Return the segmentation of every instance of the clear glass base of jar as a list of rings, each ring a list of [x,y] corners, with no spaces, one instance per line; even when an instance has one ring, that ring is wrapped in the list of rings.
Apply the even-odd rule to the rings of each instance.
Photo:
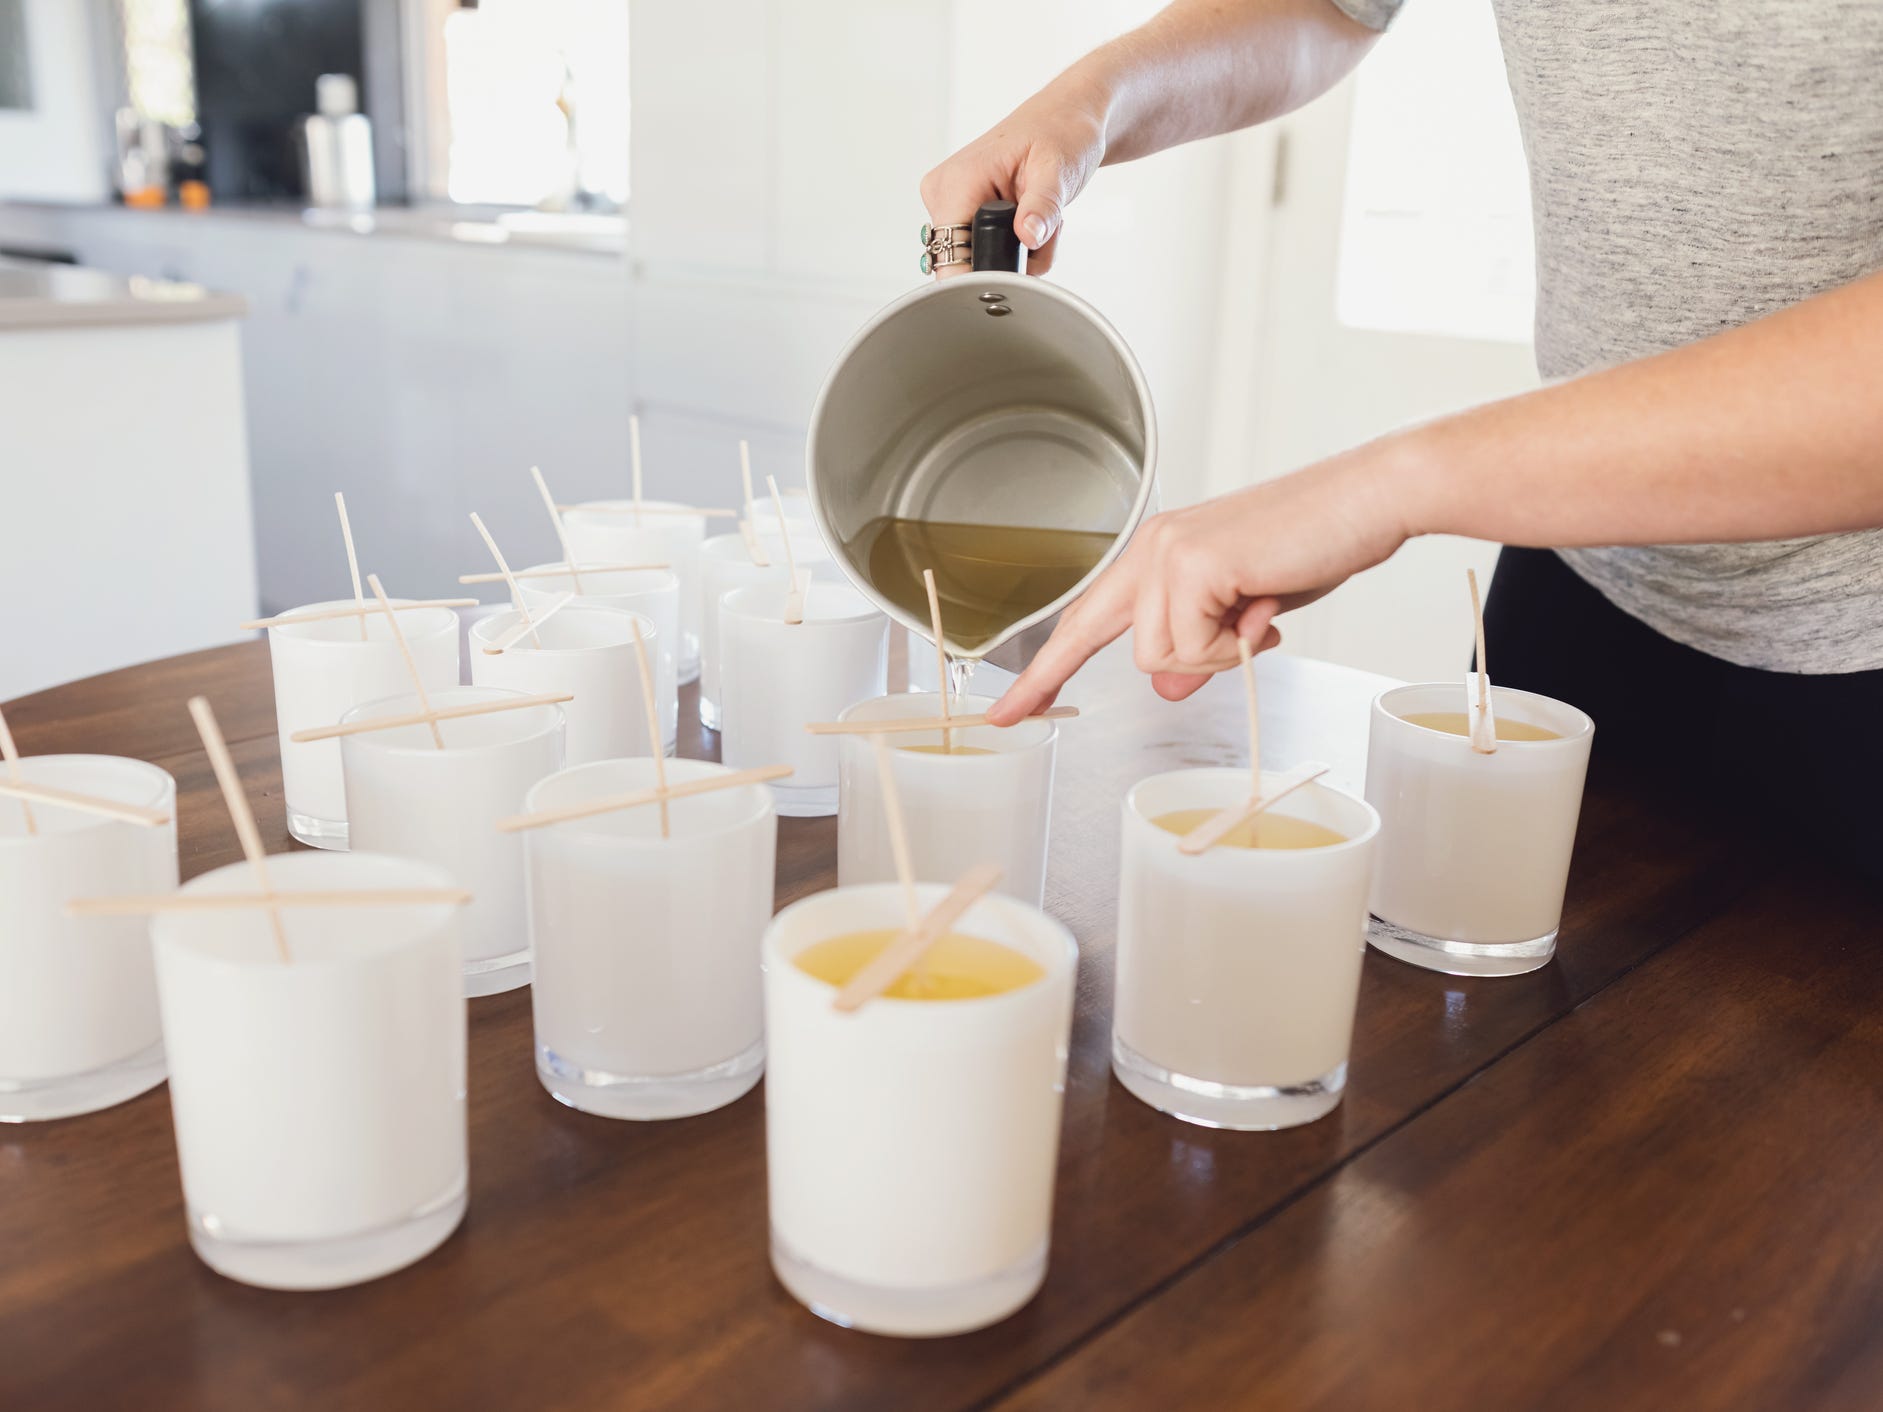
[[[144,1049],[115,1062],[83,1073],[52,1078],[25,1080],[0,1079],[0,1123],[19,1123],[58,1119],[98,1111],[125,1102],[163,1083],[166,1076],[165,1050],[161,1039]]]
[[[817,1316],[842,1327],[901,1337],[938,1337],[965,1333],[988,1326],[1013,1314],[1034,1297],[1044,1280],[1049,1252],[1044,1241],[1026,1257],[1003,1270],[968,1283],[936,1288],[889,1287],[866,1284],[821,1268],[788,1246],[774,1230],[771,1239],[771,1262],[775,1275],[790,1293]]]
[[[639,1121],[674,1119],[706,1113],[734,1102],[755,1087],[763,1073],[765,1048],[762,1038],[741,1053],[718,1064],[690,1072],[647,1077],[616,1074],[573,1065],[546,1046],[538,1046],[536,1066],[539,1080],[552,1097],[569,1107],[602,1117]]]
[[[312,847],[335,851],[347,851],[349,847],[349,825],[345,819],[335,820],[323,819],[289,810],[285,813],[288,831],[295,840]]]
[[[1367,941],[1374,949],[1415,966],[1442,973],[1467,976],[1503,976],[1523,974],[1546,966],[1554,955],[1558,931],[1554,929],[1537,938],[1507,943],[1472,943],[1433,936],[1372,916],[1368,922]]]
[[[360,1233],[319,1240],[277,1240],[227,1230],[213,1214],[191,1209],[188,1215],[190,1241],[198,1256],[215,1271],[238,1282],[265,1288],[291,1290],[331,1289],[368,1282],[414,1263],[441,1245],[459,1225],[466,1208],[468,1195],[465,1174],[461,1172],[451,1188],[401,1220]]]
[[[474,998],[502,993],[530,984],[532,977],[532,954],[526,947],[501,956],[463,962],[463,974],[466,997]]]
[[[1340,1102],[1346,1080],[1346,1062],[1318,1078],[1291,1085],[1232,1085],[1181,1074],[1153,1063],[1114,1035],[1112,1069],[1121,1084],[1132,1094],[1159,1111],[1200,1126],[1244,1131],[1270,1131],[1310,1123],[1332,1112]]]

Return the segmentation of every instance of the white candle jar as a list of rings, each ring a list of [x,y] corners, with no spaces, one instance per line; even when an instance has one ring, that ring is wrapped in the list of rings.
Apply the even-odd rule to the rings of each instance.
[[[1384,953],[1428,969],[1460,975],[1512,975],[1547,965],[1555,950],[1594,728],[1586,713],[1549,697],[1493,686],[1492,711],[1498,722],[1521,721],[1557,733],[1554,740],[1500,740],[1494,754],[1475,753],[1466,737],[1410,723],[1407,714],[1461,712],[1466,702],[1462,683],[1408,685],[1381,693],[1371,710],[1366,796],[1383,820],[1383,835],[1371,906],[1370,944]]]
[[[719,730],[721,719],[719,707],[719,603],[726,593],[746,586],[789,588],[789,579],[781,549],[774,545],[766,550],[769,564],[762,567],[753,562],[743,535],[731,534],[708,538],[701,550],[702,595],[706,609],[702,620],[699,719],[708,729]],[[834,578],[834,567],[816,537],[807,532],[801,545],[794,530],[793,550],[802,581],[817,577]]]
[[[175,888],[178,876],[174,780],[165,771],[142,761],[95,755],[40,755],[21,759],[22,781],[163,811],[171,822],[150,828],[41,802],[29,805],[38,832],[28,832],[20,801],[0,797],[0,1122],[36,1121],[92,1112],[132,1098],[164,1081],[164,1053],[146,921],[141,916],[70,918],[65,904],[80,898],[165,893]]]
[[[1003,944],[1036,962],[1045,974],[1020,989],[974,999],[922,1001],[878,997],[850,1014],[833,1008],[834,987],[797,968],[792,958],[814,943],[856,931],[901,927],[906,919],[900,886],[877,885],[816,893],[779,913],[765,936],[766,1112],[772,1265],[785,1288],[815,1313],[842,1325],[893,1335],[933,1336],[965,1332],[1004,1319],[1032,1298],[1045,1276],[1077,953],[1069,931],[1036,909],[994,893],[968,908],[953,930]],[[949,889],[926,883],[917,887],[920,906],[931,909]]]
[[[411,677],[384,613],[374,611],[365,617],[366,633],[362,640],[359,618],[352,616],[280,625],[268,628],[287,828],[295,839],[315,847],[345,849],[350,844],[339,745],[334,739],[295,744],[290,737],[298,731],[335,725],[351,707],[409,688]],[[441,690],[459,683],[459,621],[452,609],[423,609],[398,613],[399,624],[428,690]],[[308,605],[296,613],[356,606],[348,600]]]
[[[678,683],[694,681],[699,673],[702,606],[699,555],[705,536],[706,518],[676,501],[643,500],[644,513],[634,514],[632,499],[584,502],[563,513],[563,522],[569,547],[578,563],[667,563],[679,581]]]
[[[665,1119],[707,1112],[738,1099],[757,1083],[765,1063],[758,947],[772,912],[777,827],[771,796],[762,785],[750,785],[670,801],[670,836],[662,838],[658,806],[644,806],[538,828],[527,833],[536,1057],[538,1079],[556,1100],[585,1112],[618,1119]],[[540,782],[528,796],[528,813],[651,788],[656,782],[652,760],[615,760],[564,771]],[[729,773],[712,763],[676,759],[665,766],[672,785]]]
[[[680,637],[680,580],[672,570],[602,571],[580,570],[581,589],[577,603],[632,611],[654,624],[654,637],[645,646],[654,669],[656,702],[662,724],[663,746],[670,753],[677,743],[678,660],[675,649]],[[566,572],[519,580],[519,591],[532,614],[539,614],[576,587]],[[539,568],[554,569],[560,565],[546,565]]]
[[[806,723],[833,720],[853,703],[885,693],[888,620],[848,584],[812,581],[804,586],[802,623],[785,623],[786,590],[777,586],[733,590],[721,599],[721,759],[735,769],[780,764],[791,766],[795,774],[773,785],[779,814],[792,818],[835,814],[838,794],[838,754],[836,737],[808,735]]]
[[[529,984],[530,970],[523,839],[496,829],[497,820],[521,813],[527,794],[540,780],[562,768],[563,715],[556,705],[540,705],[438,722],[445,748],[439,749],[424,723],[363,732],[342,737],[347,797],[355,847],[435,864],[474,895],[458,920],[465,994],[483,997]],[[437,709],[514,699],[521,693],[488,687],[461,687],[430,694]],[[418,697],[408,694],[365,704],[347,713],[346,725],[417,712]]]
[[[163,913],[149,923],[170,1066],[170,1093],[191,1244],[206,1264],[234,1280],[274,1289],[319,1289],[361,1283],[410,1264],[436,1248],[457,1227],[466,1205],[465,1010],[459,974],[455,907],[283,908],[291,961],[282,962],[266,912],[252,909]],[[359,852],[271,856],[269,881],[284,892],[449,887],[453,881],[431,864]],[[204,874],[182,888],[185,897],[256,891],[254,873],[245,861]]]
[[[1037,907],[1043,903],[1057,729],[1053,721],[1029,721],[1007,728],[982,726],[950,731],[952,745],[993,753],[948,755],[909,748],[941,746],[941,731],[891,733],[884,736],[907,832],[912,866],[919,881],[951,882],[979,862],[996,862],[1002,869],[1001,891]],[[839,736],[838,884],[843,887],[896,880],[875,746],[868,735]],[[912,693],[878,697],[849,707],[838,718],[848,723],[934,717],[940,714],[940,695]],[[979,714],[994,704],[991,698],[966,696],[951,704],[955,715]]]
[[[1345,841],[1312,848],[1276,849],[1217,846],[1196,857],[1179,852],[1180,836],[1152,822],[1163,814],[1194,809],[1216,811],[1248,800],[1251,782],[1247,768],[1177,770],[1141,780],[1124,800],[1112,1068],[1125,1089],[1153,1107],[1200,1126],[1267,1131],[1313,1121],[1336,1108],[1343,1094],[1365,945],[1368,887],[1381,821],[1368,804],[1317,782],[1302,786],[1271,807],[1274,813],[1329,828]]]
[[[469,654],[473,685],[503,688],[527,694],[569,693],[574,699],[562,704],[566,727],[565,765],[572,766],[600,760],[648,755],[651,746],[634,642],[634,626],[637,620],[650,655],[658,651],[658,634],[651,620],[638,613],[575,602],[559,610],[538,629],[541,646],[528,630],[495,655],[484,650],[521,627],[522,615],[511,610],[477,621],[471,629]]]

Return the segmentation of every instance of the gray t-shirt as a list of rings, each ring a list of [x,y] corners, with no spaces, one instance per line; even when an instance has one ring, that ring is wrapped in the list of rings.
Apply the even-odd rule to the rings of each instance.
[[[1750,321],[1883,267],[1883,2],[1855,0],[1493,0],[1530,169],[1538,267],[1536,350],[1541,375],[1556,379],[1650,355]],[[1572,568],[1615,604],[1675,640],[1741,665],[1814,675],[1883,668],[1883,530],[1749,543],[1607,547],[1559,551]],[[1370,27],[1384,28],[1403,0],[1333,0],[1343,11]],[[1883,397],[1882,368],[1873,395]]]

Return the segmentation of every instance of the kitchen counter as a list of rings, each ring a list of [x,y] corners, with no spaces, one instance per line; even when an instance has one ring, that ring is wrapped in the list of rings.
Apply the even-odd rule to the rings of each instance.
[[[248,306],[242,296],[215,292],[191,283],[114,275],[71,265],[0,260],[0,330],[181,323],[242,318]]]
[[[508,246],[618,257],[626,250],[626,216],[618,215],[445,205],[385,206],[362,212],[316,208],[293,203],[226,204],[195,212],[174,206],[145,210],[113,204],[81,204],[19,201],[1,203],[19,210],[52,213],[110,214],[126,222],[167,225],[234,223],[347,235],[426,239],[481,247]]]

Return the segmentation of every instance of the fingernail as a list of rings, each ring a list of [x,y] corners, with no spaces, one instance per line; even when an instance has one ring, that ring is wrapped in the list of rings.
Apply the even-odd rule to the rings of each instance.
[[[1045,221],[1037,215],[1030,215],[1022,221],[1023,235],[1028,248],[1037,250],[1044,241],[1046,233]]]

